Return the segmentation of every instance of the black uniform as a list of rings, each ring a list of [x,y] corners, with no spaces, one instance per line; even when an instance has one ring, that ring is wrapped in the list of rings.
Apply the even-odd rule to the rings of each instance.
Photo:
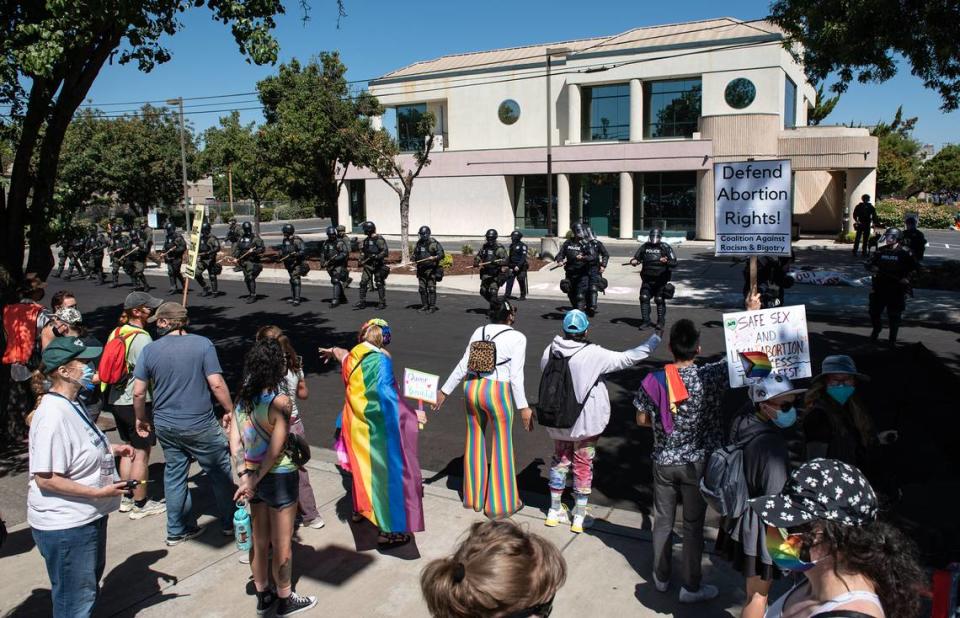
[[[201,229],[201,236],[194,279],[203,287],[203,296],[218,295],[218,276],[222,270],[222,266],[218,262],[218,254],[220,250],[220,241],[213,233],[209,224],[204,224]],[[209,279],[209,286],[204,277],[204,272],[208,273]]]
[[[632,260],[642,264],[640,295],[641,311],[642,319],[645,325],[650,323],[651,299],[655,301],[657,308],[657,325],[662,329],[665,324],[666,308],[665,295],[671,295],[672,285],[668,288],[672,275],[672,269],[677,266],[677,260],[675,252],[669,244],[661,240],[657,242],[648,241],[641,245]]]
[[[92,227],[85,241],[85,257],[89,278],[93,278],[97,280],[99,285],[105,284],[105,275],[103,269],[103,258],[104,250],[108,245],[108,241],[105,235],[99,232],[96,227]]]
[[[414,250],[414,259],[417,263],[416,267],[418,286],[421,302],[420,311],[436,312],[436,282],[443,279],[443,269],[440,263],[445,258],[445,253],[441,244],[431,236],[430,229],[424,226],[420,230],[419,239]]]
[[[505,268],[508,257],[507,249],[496,241],[496,233],[491,237],[488,232],[487,240],[477,253],[474,260],[474,265],[480,267],[480,294],[492,307],[497,300],[499,288],[506,280]]]
[[[346,241],[338,236],[336,228],[327,227],[327,239],[321,247],[321,255],[323,266],[329,274],[333,288],[333,299],[330,307],[335,307],[348,302],[343,288],[348,278],[348,271],[347,264],[349,256],[349,251]]]
[[[177,293],[177,283],[179,282],[181,289],[185,286],[185,282],[184,277],[181,271],[184,255],[187,249],[187,245],[183,235],[177,232],[171,223],[167,229],[167,233],[162,250],[163,256],[167,266],[167,272],[170,285],[169,293]]]
[[[386,307],[386,298],[385,281],[390,272],[385,263],[389,250],[385,239],[376,233],[376,228],[372,222],[365,222],[363,225],[364,231],[367,235],[362,242],[360,254],[360,264],[362,268],[362,275],[360,284],[359,299],[355,308],[364,308],[366,304],[366,292],[371,285],[376,285],[379,301],[377,308],[381,309]]]
[[[868,251],[868,244],[871,236],[873,225],[877,220],[877,214],[874,205],[867,200],[860,203],[855,207],[853,214],[855,234],[855,239],[852,253],[856,254],[862,242],[862,255],[867,255]]]
[[[591,316],[597,312],[598,308],[598,293],[606,288],[605,281],[602,275],[608,264],[609,260],[609,253],[601,241],[591,236],[589,241],[598,259],[590,265],[589,272],[589,283],[587,303],[587,313]]]
[[[139,232],[133,230],[127,239],[127,245],[125,248],[123,266],[126,273],[130,277],[135,290],[142,291],[147,291],[151,289],[147,281],[144,273],[145,269],[145,263],[149,252],[147,242]]]
[[[233,246],[237,243],[241,235],[240,231],[240,227],[236,220],[230,220],[229,226],[226,237],[227,242],[228,242]]]
[[[590,241],[580,235],[566,241],[560,247],[559,256],[563,263],[566,278],[560,283],[561,290],[567,294],[571,307],[586,311],[590,292],[591,270],[598,261],[598,256]]]
[[[262,255],[265,251],[265,246],[261,238],[253,233],[251,223],[246,221],[242,225],[243,234],[233,246],[233,255],[237,260],[238,265],[244,273],[244,281],[249,294],[244,296],[248,304],[256,301],[256,280],[263,268],[260,262]]]
[[[922,261],[924,256],[927,241],[924,234],[917,227],[909,228],[903,231],[903,245],[910,251],[914,258],[918,263]]]
[[[67,259],[67,268],[66,279],[71,279],[74,275],[75,270],[81,279],[86,276],[82,257],[86,245],[85,240],[81,234],[77,233],[71,233],[66,251]]]
[[[793,286],[793,278],[787,275],[792,258],[782,257],[762,256],[757,259],[757,290],[760,295],[761,308],[766,309],[784,305],[785,289]],[[749,260],[744,270],[744,283],[743,292],[745,299],[750,292],[750,283]]]
[[[513,290],[514,281],[519,282],[520,296],[520,300],[525,300],[528,291],[527,272],[529,268],[528,259],[528,247],[522,240],[522,234],[516,231],[511,234],[511,243],[508,249],[508,267],[505,294],[506,298],[510,298]]]
[[[882,329],[882,314],[885,309],[889,320],[889,342],[892,346],[896,341],[902,314],[905,308],[906,296],[911,289],[909,278],[917,270],[917,264],[909,250],[898,244],[880,247],[867,263],[867,268],[873,273],[872,284],[872,291],[869,298],[869,313],[872,325],[871,340],[876,341]]]
[[[294,227],[288,224],[283,227],[284,237],[280,248],[282,261],[288,273],[291,292],[291,296],[289,300],[295,307],[301,303],[301,277],[306,275],[309,271],[309,266],[306,257],[306,248],[302,238],[294,234]]]

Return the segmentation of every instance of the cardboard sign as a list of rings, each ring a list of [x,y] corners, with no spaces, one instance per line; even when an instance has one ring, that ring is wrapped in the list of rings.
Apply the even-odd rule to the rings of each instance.
[[[407,368],[404,371],[404,397],[411,399],[434,404],[437,400],[439,376]]]
[[[789,160],[714,163],[714,185],[716,228],[715,255],[749,256],[770,255],[789,256],[791,252],[792,186],[791,164]]]
[[[723,314],[723,320],[730,386],[734,388],[746,386],[741,353],[752,352],[763,352],[769,359],[772,366],[772,373],[781,375],[791,380],[812,376],[807,325],[804,305]]]
[[[184,272],[185,276],[191,279],[195,278],[197,260],[200,249],[201,235],[200,231],[204,221],[205,213],[205,206],[201,204],[195,207],[192,222],[188,243],[189,258],[185,267]]]

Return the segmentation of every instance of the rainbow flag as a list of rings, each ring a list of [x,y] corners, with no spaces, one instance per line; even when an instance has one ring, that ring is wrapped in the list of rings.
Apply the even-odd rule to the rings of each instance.
[[[744,371],[745,378],[752,379],[762,379],[768,376],[772,370],[772,364],[766,353],[757,351],[741,352],[740,356]]]
[[[689,398],[689,394],[680,376],[676,365],[671,363],[665,366],[663,370],[649,372],[640,385],[653,402],[657,405],[662,427],[666,434],[672,434],[674,428],[673,417],[677,414],[679,404]]]
[[[418,532],[424,530],[422,503],[423,490],[418,455],[418,432],[416,415],[403,401],[399,395],[390,355],[365,342],[353,348],[342,364],[342,376],[347,391],[342,417],[342,433],[353,477],[353,494],[354,510],[368,519],[383,532]]]

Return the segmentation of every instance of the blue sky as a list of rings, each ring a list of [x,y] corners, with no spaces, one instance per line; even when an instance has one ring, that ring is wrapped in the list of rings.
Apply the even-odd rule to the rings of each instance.
[[[288,14],[280,18],[275,34],[281,46],[280,62],[293,58],[306,59],[322,50],[339,50],[353,81],[375,77],[413,62],[447,54],[614,34],[636,27],[728,16],[751,20],[765,16],[769,4],[763,1],[729,0],[725,3],[694,1],[665,3],[595,0],[588,2],[564,0],[489,0],[478,2],[422,0],[418,2],[384,2],[380,0],[346,0],[347,16],[336,29],[336,6],[334,0],[311,0],[311,20],[303,24],[298,3],[287,0]],[[209,9],[189,9],[182,17],[184,28],[166,42],[174,59],[145,75],[132,66],[105,66],[90,92],[90,102],[101,104],[181,97],[193,97],[253,92],[257,81],[275,71],[273,67],[248,64],[239,53],[227,27],[212,21]],[[960,112],[940,113],[938,97],[903,68],[895,78],[883,84],[853,84],[825,124],[868,123],[891,118],[900,103],[908,116],[919,116],[914,136],[925,143],[960,142]],[[190,113],[190,121],[200,130],[215,124],[225,108],[257,107],[255,94],[237,97],[190,102],[189,112],[216,111],[212,113]],[[259,111],[241,111],[245,121],[262,121]],[[101,109],[115,111],[132,109],[130,105],[104,105]]]

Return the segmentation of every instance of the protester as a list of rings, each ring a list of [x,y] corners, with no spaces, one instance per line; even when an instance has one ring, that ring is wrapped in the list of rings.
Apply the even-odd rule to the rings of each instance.
[[[385,347],[391,342],[391,329],[385,320],[374,318],[364,323],[359,331],[358,344],[349,351],[342,348],[320,348],[320,354],[325,360],[336,359],[340,364],[346,393],[342,416],[342,433],[352,475],[352,495],[355,518],[364,517],[380,529],[378,544],[384,549],[403,545],[412,540],[412,533],[424,530],[422,502],[423,491],[418,454],[418,417],[402,399],[394,376],[392,359]]]
[[[277,616],[289,616],[314,607],[317,603],[316,597],[303,597],[293,591],[292,576],[292,538],[297,510],[299,480],[296,465],[284,449],[290,429],[292,399],[276,390],[288,370],[283,348],[274,338],[264,338],[257,341],[245,358],[242,384],[237,395],[236,419],[230,425],[230,446],[237,463],[240,484],[233,499],[249,499],[253,524],[250,562],[257,599],[257,614],[262,615],[277,603]],[[272,549],[272,576],[276,586],[276,594],[270,587],[269,553]]]
[[[789,452],[785,431],[796,423],[797,414],[795,406],[796,398],[804,390],[794,388],[789,380],[778,375],[771,375],[748,386],[751,404],[745,407],[734,421],[728,443],[742,445],[743,471],[749,497],[753,498],[780,492],[788,478]],[[748,510],[736,518],[721,518],[715,549],[746,577],[746,601],[741,614],[743,618],[758,618],[763,617],[772,580],[780,576],[765,544],[765,527],[757,514]]]
[[[51,385],[35,411],[29,434],[29,465],[30,477],[27,502],[27,516],[34,540],[45,562],[50,581],[54,617],[74,618],[91,615],[99,594],[99,584],[105,565],[107,515],[119,507],[119,497],[124,493],[124,482],[118,480],[113,457],[131,458],[134,450],[128,445],[111,445],[105,434],[92,422],[77,395],[84,386],[91,383],[93,368],[88,364],[100,355],[101,348],[87,346],[77,337],[60,337],[49,345],[42,355],[42,367]]]
[[[522,508],[516,481],[512,429],[515,411],[519,410],[524,427],[528,432],[533,430],[533,413],[528,405],[524,389],[524,365],[526,353],[526,337],[512,327],[516,320],[517,308],[507,300],[493,300],[490,315],[491,324],[476,329],[472,335],[463,356],[438,393],[438,400],[432,409],[439,410],[447,398],[465,377],[464,392],[467,432],[464,457],[464,506],[484,513],[491,518],[508,517]],[[471,352],[474,343],[483,341],[494,344],[496,362],[492,371],[482,372],[469,370]],[[492,428],[491,464],[487,463],[483,429],[488,425]]]
[[[102,384],[101,389],[106,389],[106,402],[114,417],[120,439],[134,448],[135,454],[132,460],[120,463],[120,474],[125,478],[144,480],[148,478],[149,459],[152,447],[156,445],[156,436],[152,430],[146,435],[139,435],[137,428],[137,421],[134,409],[134,371],[139,366],[143,350],[153,339],[146,330],[148,318],[164,301],[145,292],[132,292],[126,296],[119,325],[109,335],[108,342],[118,337],[125,341],[127,372],[124,380],[117,384]],[[120,512],[129,512],[132,519],[165,513],[166,504],[148,499],[147,484],[140,484],[121,499]],[[148,390],[144,395],[145,413],[148,418],[152,415],[152,393]]]
[[[59,336],[78,337],[89,347],[102,347],[101,343],[89,334],[83,323],[82,314],[76,309],[75,305],[61,305],[54,315],[56,321],[63,325],[64,329]],[[90,386],[84,388],[78,393],[78,397],[83,403],[92,421],[96,422],[102,409],[102,401],[99,376],[95,372]]]
[[[54,313],[63,307],[71,307],[76,308],[78,303],[74,293],[68,290],[60,290],[51,297],[50,306],[51,309]]]
[[[167,546],[173,546],[198,536],[203,531],[198,528],[187,483],[191,459],[196,460],[210,480],[224,537],[233,535],[233,483],[226,439],[211,405],[211,392],[224,411],[224,425],[228,425],[232,419],[233,405],[223,377],[215,348],[208,338],[186,332],[189,322],[187,310],[179,303],[165,302],[148,320],[155,325],[159,339],[145,346],[134,372],[133,398],[138,433],[143,439],[155,431],[165,457],[164,479],[167,513]],[[148,387],[153,391],[152,419],[146,406]]]
[[[45,349],[48,344],[56,337],[65,335],[67,330],[62,320],[55,319],[58,311],[62,308],[76,308],[77,301],[73,293],[67,290],[60,290],[51,297],[50,306],[50,319],[41,331],[41,349]]]
[[[806,453],[808,458],[825,458],[836,459],[860,468],[864,467],[874,448],[879,442],[858,387],[869,380],[868,376],[858,373],[853,359],[843,354],[825,357],[821,367],[821,374],[814,378],[805,397],[806,414],[803,420],[804,437],[806,441]]]
[[[653,555],[654,561],[653,577],[656,590],[667,592],[671,576],[672,538],[678,500],[683,504],[683,582],[679,595],[680,602],[687,603],[708,600],[718,596],[717,586],[701,583],[701,561],[703,549],[703,529],[707,506],[698,488],[709,453],[722,444],[722,399],[729,386],[727,364],[724,360],[697,366],[694,359],[701,353],[700,333],[691,320],[681,319],[671,327],[669,345],[674,361],[659,371],[651,372],[644,380],[634,399],[640,425],[652,425],[654,434],[653,465],[654,495]]]
[[[610,399],[602,376],[635,365],[650,355],[660,342],[660,337],[653,335],[642,344],[624,352],[615,352],[588,341],[587,335],[590,325],[586,314],[578,309],[566,313],[562,325],[563,335],[557,335],[544,351],[539,365],[543,374],[554,357],[566,358],[577,404],[581,406],[579,416],[570,428],[547,427],[547,432],[554,441],[554,451],[549,477],[551,503],[544,525],[571,524],[571,530],[576,533],[582,532],[587,514],[587,505],[592,486],[594,461],[597,443],[610,419]],[[572,524],[562,500],[568,474],[573,467],[573,489],[575,500]]]
[[[260,341],[267,338],[275,339],[279,342],[284,353],[287,370],[284,378],[280,384],[280,392],[289,398],[292,408],[290,423],[290,432],[305,437],[305,431],[297,400],[307,400],[309,393],[302,366],[302,357],[297,355],[288,337],[276,326],[266,326],[258,330],[256,340]],[[302,467],[298,469],[299,487],[298,510],[302,525],[316,529],[324,528],[325,523],[318,510],[313,489],[310,483],[309,472]]]
[[[52,317],[40,303],[43,297],[46,284],[34,273],[27,273],[18,289],[20,300],[16,303],[3,306],[3,325],[6,345],[2,359],[3,364],[11,365],[11,379],[15,382],[25,382],[31,379],[33,371],[39,366],[41,349],[41,334]],[[29,390],[29,385],[24,385],[22,389]]]
[[[435,618],[547,618],[552,611],[555,595],[566,579],[566,563],[561,553],[553,544],[539,536],[528,532],[510,520],[477,522],[472,525],[468,536],[457,548],[451,556],[431,561],[421,573],[421,589],[431,616]]]
[[[911,618],[920,615],[921,591],[926,585],[926,578],[918,562],[915,547],[896,528],[877,520],[878,504],[875,492],[859,470],[845,463],[830,459],[816,459],[799,467],[781,492],[751,500],[751,507],[766,527],[766,545],[775,564],[781,569],[805,575],[790,590],[774,602],[765,613],[768,618],[796,617],[801,618],[830,614],[898,618]]]

